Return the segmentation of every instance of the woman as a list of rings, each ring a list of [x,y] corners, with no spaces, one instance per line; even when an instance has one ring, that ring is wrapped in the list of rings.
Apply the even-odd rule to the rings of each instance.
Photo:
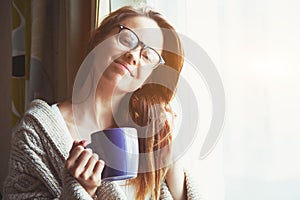
[[[40,100],[35,100],[13,133],[12,146],[9,167],[9,174],[5,182],[4,199],[52,199],[56,198],[77,199],[196,199],[200,198],[189,176],[177,164],[167,165],[171,151],[157,156],[152,153],[169,145],[172,139],[170,123],[165,116],[170,111],[168,105],[173,96],[179,74],[183,64],[182,51],[178,37],[173,28],[159,13],[147,9],[136,10],[130,7],[123,7],[106,17],[99,28],[95,31],[91,41],[91,52],[103,52],[95,55],[101,58],[96,68],[90,71],[93,77],[96,73],[99,78],[92,81],[95,90],[90,90],[86,98],[76,98],[77,92],[86,91],[83,83],[79,82],[80,88],[73,95],[73,99],[51,106]],[[148,153],[148,157],[139,161],[149,167],[146,171],[140,171],[137,178],[127,181],[125,185],[114,182],[101,182],[101,174],[105,164],[97,155],[92,153],[90,149],[85,149],[86,142],[82,140],[79,134],[86,133],[90,134],[94,130],[102,130],[123,125],[132,126],[138,128],[140,152]],[[150,45],[152,36],[146,33],[151,29],[159,30],[155,35],[155,48]],[[163,66],[167,66],[178,73],[170,77],[164,73]],[[169,52],[162,50],[170,48],[170,44],[175,51]],[[86,131],[89,124],[91,119],[93,128]],[[107,44],[104,48],[98,46],[101,42]],[[163,79],[163,84],[155,84]]]

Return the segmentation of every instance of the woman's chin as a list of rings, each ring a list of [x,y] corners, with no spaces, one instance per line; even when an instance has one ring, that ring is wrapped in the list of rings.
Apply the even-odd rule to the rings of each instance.
[[[126,71],[116,68],[107,68],[103,74],[104,77],[106,77],[106,79],[112,82],[117,83],[121,80],[125,78],[127,76],[128,76],[126,72]]]
[[[130,75],[130,73],[127,69],[120,67],[117,65],[112,65],[104,72],[103,76],[110,82],[115,85],[114,90],[120,92],[128,93],[133,92],[142,86],[144,80],[142,79],[137,79]]]

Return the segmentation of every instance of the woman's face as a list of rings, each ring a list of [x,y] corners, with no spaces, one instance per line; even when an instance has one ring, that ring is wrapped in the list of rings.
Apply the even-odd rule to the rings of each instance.
[[[128,92],[132,92],[142,86],[145,81],[150,75],[156,65],[151,63],[157,62],[157,55],[155,54],[154,58],[148,58],[148,55],[153,55],[153,50],[159,54],[160,54],[163,46],[163,36],[161,30],[155,21],[149,18],[137,16],[139,17],[134,17],[128,18],[120,22],[120,26],[116,26],[108,37],[110,41],[110,44],[106,51],[109,53],[107,63],[109,63],[108,67],[105,70],[102,77],[111,84],[113,84],[115,89],[118,91]],[[141,43],[131,50],[126,47],[131,39],[137,42],[133,43],[137,45],[138,39]],[[119,33],[122,28],[124,29],[121,36]],[[143,48],[144,45],[151,47],[152,48]]]

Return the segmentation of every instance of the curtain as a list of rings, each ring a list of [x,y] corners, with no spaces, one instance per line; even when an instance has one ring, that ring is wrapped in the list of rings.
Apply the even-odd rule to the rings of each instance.
[[[45,100],[49,103],[58,102],[70,96],[72,89],[74,78],[84,56],[88,39],[92,31],[95,27],[95,0],[11,0],[1,1],[0,11],[1,19],[0,39],[1,41],[1,67],[0,80],[1,84],[0,88],[1,92],[0,105],[1,149],[0,153],[1,159],[0,187],[2,187],[3,183],[8,171],[7,167],[11,135],[11,126],[15,126],[31,100],[35,98],[40,98]]]
[[[8,169],[7,169],[9,146],[10,148],[11,128],[11,118],[12,92],[11,88],[12,78],[12,32],[12,14],[11,1],[1,1],[0,12],[0,45],[0,66],[1,70],[0,75],[0,95],[1,93],[0,102],[0,128],[1,132],[0,149],[0,158],[1,162],[0,167],[0,188],[2,188],[4,179],[6,176]],[[1,194],[0,197],[1,200]]]
[[[12,3],[12,33],[12,55],[13,59],[12,66],[12,124],[15,124],[18,120],[24,111],[25,105],[25,62],[26,47],[25,43],[26,39],[25,39],[28,34],[26,31],[26,18],[28,6],[29,1],[13,0]]]
[[[95,26],[95,1],[65,0],[12,0],[14,29],[13,30],[13,74],[12,91],[13,95],[12,100],[13,126],[31,101],[36,98],[43,99],[49,103],[61,101],[71,96],[74,79],[87,50],[87,46],[90,35]]]

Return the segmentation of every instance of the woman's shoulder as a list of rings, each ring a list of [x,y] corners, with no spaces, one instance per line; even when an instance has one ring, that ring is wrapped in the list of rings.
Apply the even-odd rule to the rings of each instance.
[[[28,108],[24,113],[19,122],[14,126],[13,131],[12,129],[13,133],[14,134],[18,132],[43,132],[52,133],[54,130],[61,129],[61,124],[57,115],[51,106],[46,101],[39,99],[35,99],[29,104]]]
[[[98,189],[97,192],[97,196],[101,196],[101,199],[109,199],[107,200],[118,199],[123,200],[127,199],[127,198],[124,192],[119,185],[114,182],[106,181],[104,181]]]
[[[25,115],[28,114],[34,115],[35,113],[44,112],[50,112],[51,110],[51,106],[45,101],[41,99],[34,99],[29,105],[29,106],[26,112],[25,111]]]
[[[36,99],[31,102],[27,110],[18,124],[14,127],[12,135],[12,144],[16,144],[22,141],[27,144],[31,141],[34,143],[47,143],[55,145],[57,148],[61,150],[63,155],[67,155],[68,151],[66,149],[70,148],[72,144],[72,139],[67,130],[65,126],[63,126],[59,118],[55,112],[50,105],[46,102],[40,99]]]
[[[33,147],[30,149],[41,149],[42,145],[44,125],[44,123],[41,123],[41,118],[46,118],[44,117],[39,117],[43,111],[42,110],[46,109],[47,111],[47,106],[49,106],[45,101],[39,100],[35,100],[30,103],[30,104],[28,108],[20,119],[18,123],[16,124],[12,130],[11,145],[15,148],[12,148],[12,150],[17,149],[22,149],[30,147]],[[31,146],[34,145],[34,147]]]
[[[43,122],[46,121],[50,118],[52,117],[51,114],[52,111],[50,105],[44,101],[39,99],[36,99],[32,101],[28,107],[28,108],[24,113],[20,120],[14,127],[12,130],[13,135],[13,139],[15,134],[26,132],[27,135],[31,134],[29,133],[37,132],[37,130],[42,130],[45,123]]]
[[[40,99],[34,99],[29,105],[24,113],[23,113],[18,122],[17,122],[12,130],[14,132],[20,128],[21,127],[26,125],[27,124],[28,126],[28,123],[31,124],[35,121],[36,121],[35,118],[40,118],[39,116],[44,114],[45,113],[51,113],[51,108],[49,104],[48,104],[44,101]]]
[[[56,115],[54,111],[51,107],[46,101],[39,99],[34,99],[29,105],[27,109],[24,113],[21,119],[19,124],[16,127],[27,124],[36,125],[43,125],[50,124],[44,122],[56,120],[55,119],[56,117],[55,118]]]
[[[26,111],[24,112],[19,121],[14,127],[13,130],[12,128],[13,133],[21,130],[27,127],[31,127],[36,125],[40,123],[37,122],[43,121],[48,119],[46,118],[51,118],[52,112],[50,105],[44,101],[39,99],[34,99],[29,105]]]

